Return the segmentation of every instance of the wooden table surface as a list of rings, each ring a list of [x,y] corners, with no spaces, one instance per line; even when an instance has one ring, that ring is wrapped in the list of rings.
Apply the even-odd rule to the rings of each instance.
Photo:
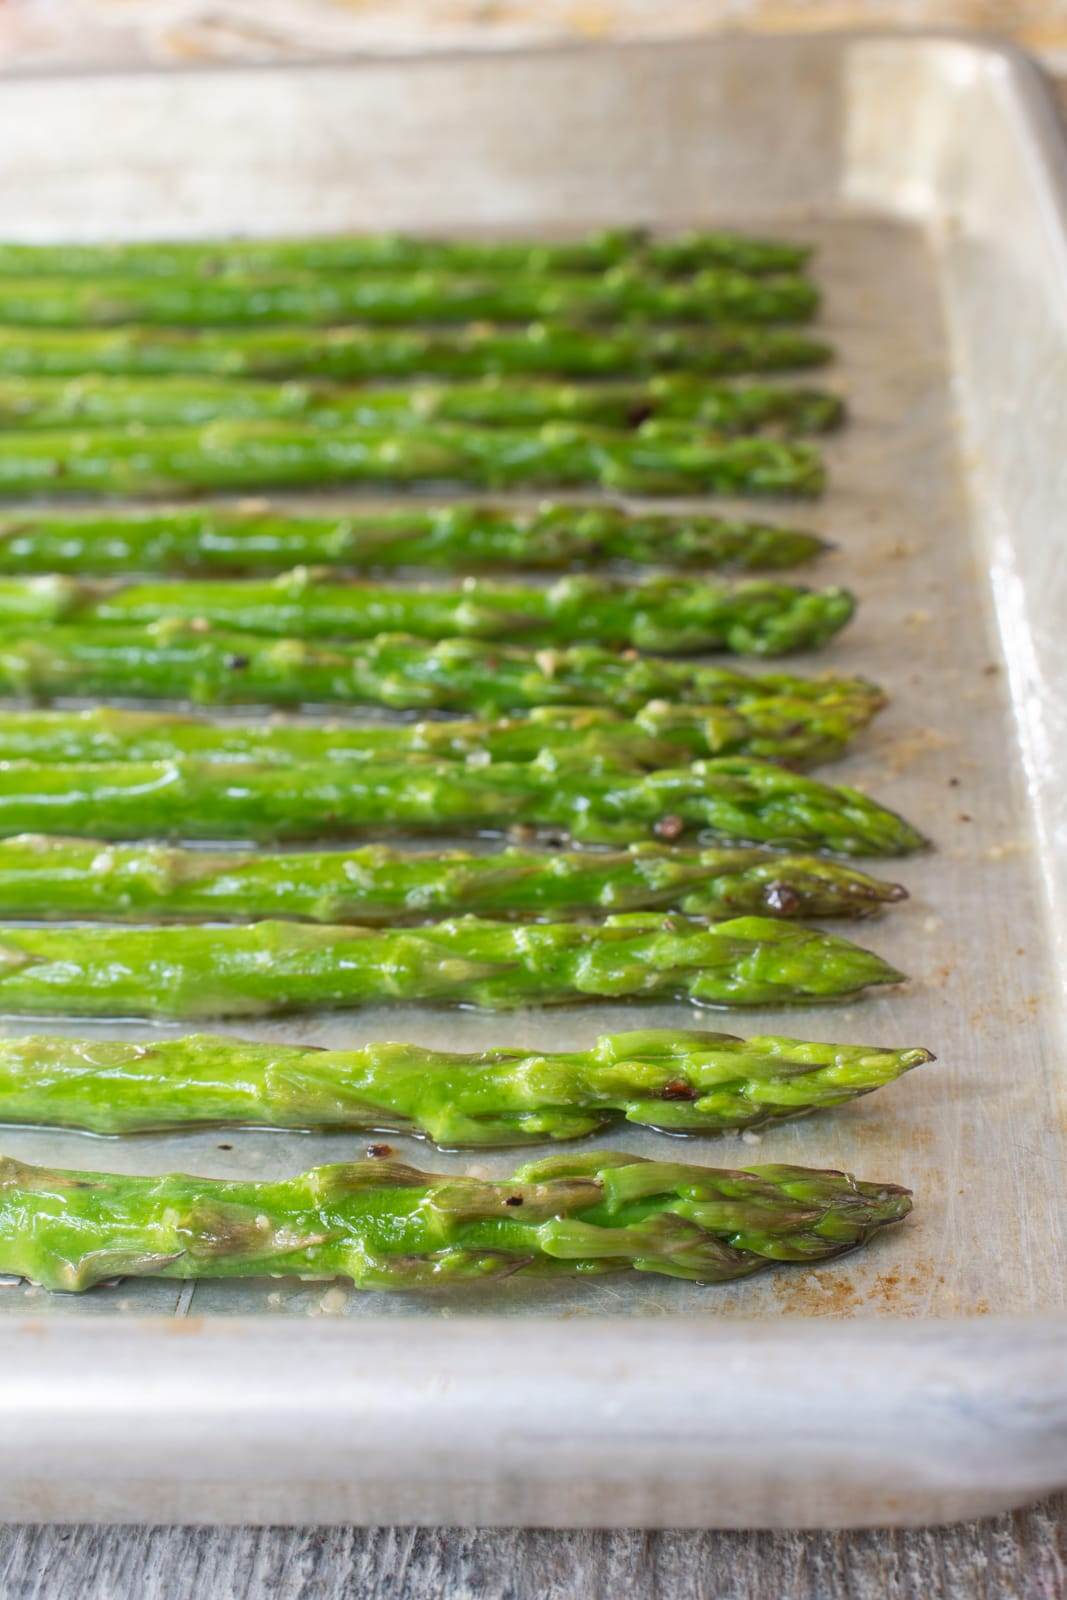
[[[194,1593],[206,1600],[438,1600],[612,1600],[622,1592],[631,1600],[1059,1600],[1067,1595],[1067,1495],[988,1521],[939,1529],[850,1533],[553,1532],[521,1530],[0,1527],[0,1600],[185,1600]],[[1052,70],[1067,74],[1067,0],[428,0],[0,0],[0,66],[283,57],[295,53],[517,42],[563,36],[603,37],[710,31],[719,26],[778,29],[866,25],[973,27],[1011,36],[1040,55]]]
[[[0,1593],[4,1600],[249,1600],[585,1600],[813,1600],[1056,1600],[1067,1592],[1067,1498],[986,1522],[936,1530],[842,1534],[641,1532],[565,1533],[541,1531],[438,1529],[363,1529],[13,1528],[0,1531]]]

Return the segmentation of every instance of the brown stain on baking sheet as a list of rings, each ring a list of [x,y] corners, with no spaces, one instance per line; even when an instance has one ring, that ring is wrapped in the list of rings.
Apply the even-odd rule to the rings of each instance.
[[[943,1290],[946,1279],[935,1272],[932,1258],[919,1256],[905,1269],[890,1269],[867,1283],[838,1267],[807,1271],[798,1276],[783,1274],[772,1281],[778,1309],[781,1314],[807,1316],[850,1316],[865,1313],[912,1315],[924,1309],[932,1284]]]

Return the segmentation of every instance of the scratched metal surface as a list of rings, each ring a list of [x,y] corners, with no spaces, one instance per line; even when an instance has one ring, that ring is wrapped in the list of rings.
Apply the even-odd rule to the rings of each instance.
[[[558,1287],[511,1282],[449,1301],[361,1296],[339,1286],[262,1282],[196,1286],[128,1282],[75,1300],[12,1284],[0,1292],[0,1314],[49,1318],[161,1314],[448,1317],[453,1310],[488,1316],[841,1317],[857,1313],[917,1317],[1062,1309],[1067,1180],[1062,1109],[1062,977],[1053,958],[1032,800],[1021,767],[1017,710],[1009,691],[1025,641],[997,629],[987,547],[975,517],[978,462],[960,433],[961,371],[951,352],[944,305],[954,262],[936,228],[877,213],[877,172],[861,172],[861,213],[829,197],[829,177],[815,169],[817,154],[790,154],[787,163],[812,166],[802,214],[785,203],[780,177],[735,207],[766,225],[816,240],[826,328],[841,352],[830,379],[849,395],[852,425],[827,447],[832,487],[822,504],[797,514],[839,544],[816,578],[856,588],[860,617],[835,646],[801,665],[867,674],[887,686],[893,702],[854,756],[825,774],[865,786],[927,830],[936,850],[888,870],[912,891],[906,907],[854,931],[912,976],[902,989],[839,1007],[703,1015],[678,1006],[603,1006],[495,1017],[452,1011],[384,1008],[231,1027],[233,1033],[347,1047],[372,1038],[402,1038],[472,1050],[500,1042],[562,1048],[585,1045],[600,1031],[701,1022],[713,1027],[932,1047],[939,1061],[853,1107],[746,1139],[690,1140],[676,1154],[715,1165],[783,1160],[840,1166],[914,1187],[915,1218],[864,1253],[816,1271],[780,1269],[735,1288],[708,1289],[650,1278]],[[351,1137],[219,1132],[115,1142],[44,1131],[5,1131],[4,1150],[29,1161],[152,1172],[173,1168],[237,1177],[275,1175],[360,1153],[363,1141]],[[571,173],[554,190],[541,173],[519,201],[488,171],[480,223],[492,223],[496,208],[510,226],[568,227],[603,217],[604,202]],[[139,232],[210,230],[224,225],[215,188],[186,183],[175,198],[157,181],[153,214],[135,218]],[[430,171],[407,176],[389,222],[469,225],[470,210],[451,213]],[[297,152],[262,226],[306,225],[306,172]],[[506,1174],[515,1155],[442,1156],[413,1140],[393,1140],[401,1157],[440,1168]],[[31,235],[79,227],[73,196],[58,179],[59,214],[39,221],[23,179],[14,184]],[[660,1137],[629,1131],[602,1136],[601,1145],[662,1153]],[[373,223],[373,197],[348,196],[349,215],[337,217],[332,222]],[[669,222],[702,219],[668,191],[661,210]],[[104,208],[116,231],[133,224],[132,199]],[[829,126],[814,97],[808,127],[815,148]],[[67,1031],[131,1036],[145,1029],[72,1024]]]

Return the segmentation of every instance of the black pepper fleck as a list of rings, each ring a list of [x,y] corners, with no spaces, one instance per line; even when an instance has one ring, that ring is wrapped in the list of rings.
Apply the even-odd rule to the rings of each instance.
[[[661,1099],[668,1101],[692,1101],[697,1098],[697,1094],[690,1084],[681,1079],[669,1081],[661,1090]]]
[[[627,413],[627,424],[633,428],[638,427],[655,415],[654,409],[650,404],[634,404]]]

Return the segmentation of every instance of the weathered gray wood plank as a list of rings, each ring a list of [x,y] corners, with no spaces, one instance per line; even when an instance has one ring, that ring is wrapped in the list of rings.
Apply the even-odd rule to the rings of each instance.
[[[0,1598],[14,1600],[184,1600],[193,1593],[211,1600],[529,1600],[682,1600],[1062,1600],[1067,1594],[1067,1496],[1029,1510],[947,1529],[857,1533],[573,1532],[465,1529],[25,1527],[0,1528]]]

